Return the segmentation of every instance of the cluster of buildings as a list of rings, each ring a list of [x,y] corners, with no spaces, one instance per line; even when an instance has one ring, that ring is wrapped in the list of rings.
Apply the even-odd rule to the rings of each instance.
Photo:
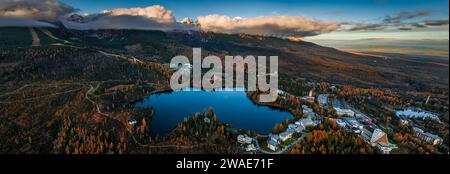
[[[342,117],[342,119],[333,119],[338,127],[345,128],[346,128],[358,134],[362,133],[363,126],[366,125],[374,125],[371,121],[371,119],[363,114],[362,114],[351,109],[345,108],[342,102],[335,98],[333,107],[336,112],[337,115]]]
[[[362,130],[364,125],[359,122],[359,121],[352,117],[344,117],[341,119],[333,119],[338,127],[343,128],[350,130],[355,133],[360,134],[362,133]]]
[[[373,123],[371,118],[360,112],[347,107],[340,101],[334,98],[333,107],[337,115],[342,117],[339,119],[333,119],[338,127],[354,133],[356,134],[372,146],[375,147],[385,154],[389,154],[394,149],[398,148],[395,144],[391,144],[386,133],[375,124]],[[312,109],[305,105],[302,105],[302,110],[303,114],[307,115],[307,118],[300,119],[294,122],[294,124],[289,124],[287,129],[285,131],[278,134],[270,134],[267,143],[267,147],[273,151],[277,151],[279,148],[281,143],[291,139],[295,133],[299,133],[303,132],[305,128],[318,125],[321,121],[315,120],[317,115]],[[443,139],[436,135],[424,131],[417,127],[413,127],[413,135],[418,138],[432,145],[438,145],[443,143]],[[437,116],[429,112],[422,111],[418,112],[411,110],[396,111],[396,114],[406,124],[410,123],[409,118],[416,117],[423,117],[421,118],[429,117],[433,119],[437,119]],[[251,151],[255,149],[254,140],[247,136],[242,135],[238,136],[238,143],[247,145],[247,151]],[[329,99],[331,94],[319,94],[317,98],[318,105],[323,108],[327,108],[330,106]],[[308,96],[300,97],[300,100],[307,102],[314,103],[316,99],[310,91]],[[288,95],[290,94],[280,90],[276,92],[280,95]]]
[[[413,126],[415,124],[409,119],[413,118],[417,118],[422,119],[429,118],[440,121],[438,115],[435,114],[431,112],[419,110],[410,109],[406,109],[404,110],[400,110],[396,111],[396,116],[400,118],[400,120],[401,124],[409,126],[412,126],[412,134],[417,138],[418,138],[423,141],[432,145],[439,145],[443,143],[443,139],[437,135],[426,132],[423,130],[417,127]]]
[[[286,141],[292,137],[294,133],[300,133],[306,128],[302,125],[294,124],[289,124],[287,130],[279,134],[273,134],[269,135],[269,138],[267,143],[267,147],[272,150],[275,151],[277,151],[280,143]]]
[[[257,150],[257,149],[254,143],[254,139],[246,135],[238,135],[237,138],[238,143],[239,143],[244,146],[246,151],[249,152]]]
[[[267,147],[273,151],[277,151],[279,147],[280,143],[292,138],[293,134],[296,133],[301,133],[306,127],[315,126],[321,122],[317,120],[313,120],[314,117],[315,119],[316,114],[313,110],[313,109],[305,105],[302,105],[302,113],[307,115],[307,118],[300,119],[294,122],[294,124],[289,124],[287,130],[278,134],[270,134],[267,143]],[[308,96],[299,97],[293,96],[294,98],[299,99],[306,102],[313,103],[315,102],[315,97],[313,96],[313,92],[311,89]],[[281,90],[277,90],[277,94],[281,96],[282,97],[288,96],[292,96],[292,95],[286,92]]]
[[[292,138],[293,134],[295,133],[299,133],[303,132],[306,127],[312,127],[317,126],[320,122],[321,121],[311,119],[317,114],[312,110],[312,109],[304,105],[302,106],[303,110],[303,113],[309,116],[306,118],[300,119],[294,122],[294,124],[289,124],[287,130],[279,134],[274,134],[270,135],[267,143],[267,147],[273,151],[277,151],[280,143]]]
[[[374,147],[375,147],[381,151],[386,154],[390,153],[391,149],[392,150],[398,147],[394,144],[391,144],[388,139],[387,134],[380,129],[373,123],[371,118],[364,114],[356,110],[345,108],[344,107],[343,103],[335,98],[335,102],[333,106],[334,110],[335,110],[337,115],[342,116],[342,119],[333,119],[338,127],[339,127],[357,134],[368,143]]]
[[[413,135],[421,140],[433,145],[439,145],[443,143],[443,139],[438,136],[439,135],[432,134],[428,132],[426,132],[421,129],[417,127],[413,127],[412,130]]]
[[[375,125],[366,119],[364,123],[361,118],[348,117],[344,117],[341,119],[333,119],[338,127],[348,130],[358,135],[374,147],[376,147],[381,151],[386,154],[390,153],[390,151],[398,147],[394,144],[391,144],[388,140],[387,134],[380,129]],[[368,131],[370,130],[368,129],[372,130],[374,131]]]
[[[292,137],[294,133],[301,133],[305,128],[305,126],[298,124],[289,124],[287,130],[279,134],[273,134],[269,135],[269,138],[267,143],[267,147],[272,150],[275,151],[277,151],[280,143],[286,141]]]

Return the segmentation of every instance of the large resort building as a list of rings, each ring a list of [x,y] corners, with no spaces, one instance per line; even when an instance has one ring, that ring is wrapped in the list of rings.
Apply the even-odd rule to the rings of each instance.
[[[443,139],[436,135],[426,132],[419,128],[415,127],[412,128],[412,134],[413,132],[414,136],[430,144],[435,145],[439,145],[443,143]]]
[[[387,134],[380,129],[376,129],[372,132],[365,130],[361,135],[364,139],[370,143],[373,147],[376,147],[385,154],[389,154],[392,150],[397,148],[398,147],[394,144],[391,144],[388,139]]]
[[[355,112],[350,109],[344,109],[335,107],[334,109],[335,109],[337,115],[342,116],[352,116],[352,118],[355,114]]]

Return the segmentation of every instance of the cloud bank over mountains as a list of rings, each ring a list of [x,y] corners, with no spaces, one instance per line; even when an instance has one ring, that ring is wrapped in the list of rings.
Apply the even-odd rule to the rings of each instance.
[[[173,30],[200,30],[213,32],[234,34],[237,33],[243,33],[255,35],[275,36],[279,37],[300,36],[312,36],[327,32],[335,31],[340,27],[339,23],[331,22],[323,22],[319,20],[306,18],[301,16],[264,16],[252,18],[241,18],[237,17],[232,19],[231,17],[216,14],[205,16],[199,16],[196,21],[186,18],[179,22],[177,22],[173,12],[159,5],[155,5],[144,8],[125,8],[105,10],[98,14],[94,14],[86,16],[87,21],[82,23],[70,21],[63,21],[64,25],[69,28],[84,30],[91,29],[143,29],[168,31]]]
[[[223,33],[243,33],[255,35],[261,35],[283,37],[288,37],[295,36],[300,37],[309,36],[313,36],[338,30],[340,27],[340,23],[334,22],[325,22],[315,19],[306,18],[301,16],[263,16],[252,18],[242,18],[238,17],[233,19],[228,16],[214,14],[212,15],[197,17],[197,23],[202,30]]]
[[[109,10],[105,10],[101,13],[110,16],[138,16],[150,19],[160,23],[175,23],[176,19],[172,11],[168,10],[167,10],[163,7],[159,5],[149,6],[151,7],[141,8],[124,8]]]
[[[75,12],[74,8],[57,0],[38,0],[40,1],[34,0],[0,0],[0,17],[22,18],[38,20],[55,21],[61,16],[71,13]]]
[[[0,26],[28,26],[51,27],[55,27],[48,22],[53,22],[58,20],[62,16],[75,12],[75,8],[60,2],[61,1],[55,0],[0,0]],[[47,22],[41,22],[46,20]]]
[[[176,21],[176,19],[172,12],[159,5],[149,6],[151,7],[139,8],[124,8],[108,10],[105,10],[98,14],[91,14],[83,16],[78,17],[82,19],[73,20],[69,20],[65,19],[61,22],[68,28],[83,30],[110,29],[128,29],[151,30],[173,31],[174,30],[195,30],[195,27],[192,25],[185,25]]]
[[[56,21],[61,21],[65,27],[69,28],[82,30],[97,29],[126,29],[159,30],[165,31],[176,30],[199,30],[224,33],[243,33],[255,35],[260,35],[284,37],[293,36],[312,36],[337,30],[341,24],[334,22],[325,22],[315,19],[311,19],[300,16],[264,16],[252,18],[232,18],[227,16],[212,14],[214,15],[200,16],[195,20],[187,18],[182,21],[178,22],[173,12],[158,5],[142,8],[124,8],[105,10],[97,14],[79,15],[77,20],[70,20],[69,16],[75,14],[76,9],[57,0],[44,0],[40,1],[30,0],[2,0],[0,3],[0,26],[54,26],[52,23]]]
[[[360,23],[327,21],[299,16],[262,16],[250,18],[232,17],[223,15],[215,14],[200,16],[195,20],[186,18],[181,21],[177,21],[175,16],[172,11],[158,5],[141,8],[122,8],[105,10],[95,14],[78,15],[76,8],[70,6],[57,0],[0,0],[0,26],[17,26],[56,27],[54,22],[60,22],[67,28],[82,30],[109,29],[129,29],[170,31],[197,30],[229,34],[244,33],[254,35],[259,35],[281,37],[302,37],[313,36],[336,31],[366,31],[381,30],[391,27],[395,27],[399,30],[411,30],[414,28],[424,28],[432,26],[443,26],[448,25],[448,19],[444,20],[428,20],[418,23],[409,23],[403,22],[412,19],[430,15],[427,11],[414,12],[416,13],[404,12],[400,13],[394,16],[386,16],[381,23]]]

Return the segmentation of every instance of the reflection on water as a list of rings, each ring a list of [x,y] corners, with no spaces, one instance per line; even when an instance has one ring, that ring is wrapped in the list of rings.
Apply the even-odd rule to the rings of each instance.
[[[231,124],[238,128],[255,131],[264,134],[270,133],[275,124],[280,123],[287,119],[292,118],[292,115],[288,112],[275,109],[265,106],[260,106],[256,105],[247,97],[246,92],[241,90],[233,91],[217,91],[213,92],[194,90],[185,90],[183,91],[169,92],[150,95],[142,101],[135,104],[135,107],[140,108],[149,108],[153,107],[155,110],[154,116],[151,123],[151,132],[152,136],[160,135],[164,135],[173,128],[186,117],[192,116],[197,112],[202,112],[211,106],[221,122]]]

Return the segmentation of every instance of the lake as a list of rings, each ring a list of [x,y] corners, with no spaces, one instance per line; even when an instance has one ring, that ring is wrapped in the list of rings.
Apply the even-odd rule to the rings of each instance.
[[[152,136],[160,135],[164,135],[172,129],[185,118],[193,116],[197,112],[202,112],[211,107],[217,116],[220,122],[224,123],[231,124],[237,128],[254,131],[263,134],[268,134],[276,124],[281,123],[285,120],[293,117],[289,112],[266,106],[259,106],[254,104],[247,96],[246,91],[213,91],[185,90],[153,94],[141,101],[136,103],[134,107],[141,108],[154,108],[154,116],[152,119],[150,131]]]

